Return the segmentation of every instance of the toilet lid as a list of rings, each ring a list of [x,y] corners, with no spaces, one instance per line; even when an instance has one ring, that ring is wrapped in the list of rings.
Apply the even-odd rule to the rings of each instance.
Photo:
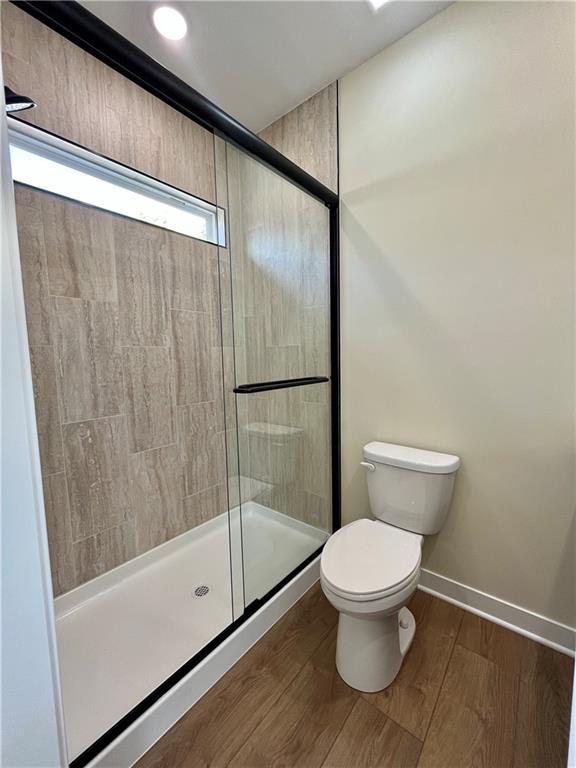
[[[330,537],[323,550],[321,558],[321,567],[322,575],[328,584],[337,592],[358,599],[372,599],[400,590],[419,567],[421,558],[421,535],[399,529],[382,522],[363,519],[345,526]]]

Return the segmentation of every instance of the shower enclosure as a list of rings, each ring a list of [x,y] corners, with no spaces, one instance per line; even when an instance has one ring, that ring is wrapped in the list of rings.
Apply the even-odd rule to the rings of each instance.
[[[9,125],[20,254],[54,596],[60,674],[69,756],[75,766],[85,765],[314,558],[339,520],[336,196],[74,4],[21,3],[2,7],[5,82],[35,99],[39,106]],[[71,121],[69,104],[77,95],[69,74],[83,72],[86,92]]]
[[[330,436],[330,289],[329,212],[325,205],[227,142],[223,147],[226,169],[226,195],[229,229],[228,261],[231,291],[227,317],[223,312],[223,329],[234,348],[228,365],[224,365],[225,391],[230,397],[228,409],[235,432],[228,443],[229,486],[232,509],[238,508],[241,522],[245,606],[263,596],[322,545],[331,529]]]

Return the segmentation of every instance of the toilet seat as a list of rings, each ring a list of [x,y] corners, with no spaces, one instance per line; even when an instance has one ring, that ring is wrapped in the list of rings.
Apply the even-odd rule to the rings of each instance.
[[[323,550],[321,558],[321,575],[328,588],[341,597],[355,601],[370,601],[397,593],[412,581],[420,566],[422,536],[394,527],[382,522],[363,519],[345,526],[330,537]]]

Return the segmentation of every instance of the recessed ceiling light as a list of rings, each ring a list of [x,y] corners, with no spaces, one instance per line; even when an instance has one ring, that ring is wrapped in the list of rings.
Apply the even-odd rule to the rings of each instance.
[[[160,6],[154,10],[153,17],[153,22],[157,30],[161,35],[170,40],[180,40],[187,34],[187,23],[184,17],[179,11],[172,7],[168,6]]]
[[[389,2],[391,1],[389,0],[368,0],[374,11],[376,11]]]

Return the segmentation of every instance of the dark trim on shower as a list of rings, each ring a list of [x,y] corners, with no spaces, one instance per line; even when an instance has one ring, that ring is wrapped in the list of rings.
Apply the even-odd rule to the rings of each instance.
[[[277,584],[260,598],[256,599],[246,607],[242,616],[233,622],[210,641],[196,654],[170,676],[79,755],[69,763],[69,768],[84,768],[154,704],[167,693],[225,640],[237,630],[295,577],[307,567],[321,553],[323,545],[310,555]]]
[[[339,209],[337,205],[330,209],[330,342],[331,364],[331,449],[332,513],[332,526],[333,532],[341,527],[341,406],[340,383],[340,312],[339,249]]]
[[[339,215],[340,173],[340,160],[339,149],[340,135],[339,112],[339,81],[336,81],[336,180],[338,195],[338,202],[329,208],[330,212],[330,339],[331,365],[331,440],[332,458],[331,469],[332,491],[332,517],[333,531],[338,530],[342,525],[341,504],[341,376],[340,353],[340,223]]]
[[[328,377],[305,377],[301,378],[287,379],[239,385],[232,390],[236,394],[246,394],[263,392],[287,388],[298,387],[323,383],[331,381]]]
[[[212,102],[74,0],[11,0],[14,4],[145,89],[211,132],[217,131],[252,156],[260,160],[330,207],[338,204],[338,195],[305,171]]]

